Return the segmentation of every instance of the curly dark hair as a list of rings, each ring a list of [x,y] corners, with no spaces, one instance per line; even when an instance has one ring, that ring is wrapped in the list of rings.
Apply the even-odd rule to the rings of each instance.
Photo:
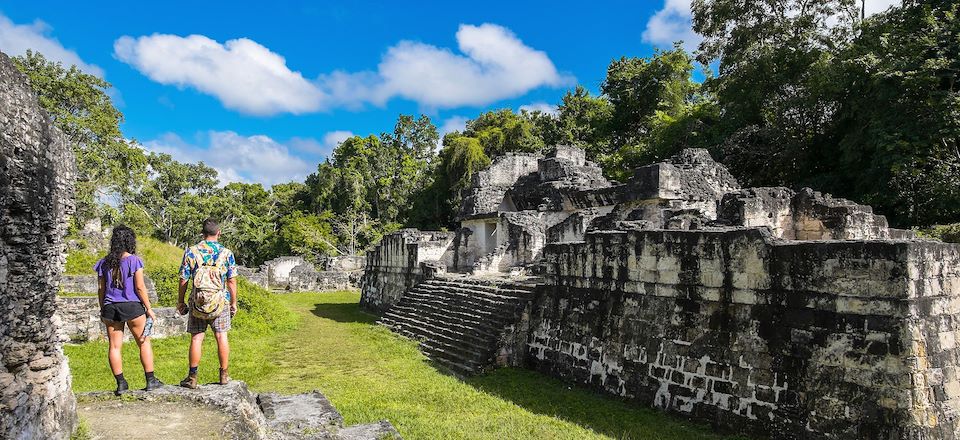
[[[120,273],[120,261],[124,251],[132,254],[136,254],[136,236],[134,231],[130,228],[124,225],[118,225],[113,230],[110,242],[110,251],[104,258],[104,266],[112,271],[114,284],[122,285]]]

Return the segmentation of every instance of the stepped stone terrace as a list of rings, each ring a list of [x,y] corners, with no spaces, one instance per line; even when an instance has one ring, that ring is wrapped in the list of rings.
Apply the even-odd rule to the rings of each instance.
[[[958,339],[960,303],[960,246],[915,238],[910,231],[893,229],[867,206],[807,189],[745,188],[704,150],[688,149],[661,163],[639,167],[625,183],[608,182],[579,148],[560,146],[544,154],[504,155],[473,177],[472,187],[464,194],[459,229],[452,232],[401,231],[386,237],[369,253],[361,282],[363,307],[382,316],[380,323],[421,342],[422,350],[438,364],[461,376],[505,365],[523,367],[679,415],[705,421],[719,429],[779,439],[960,439],[960,389]]]

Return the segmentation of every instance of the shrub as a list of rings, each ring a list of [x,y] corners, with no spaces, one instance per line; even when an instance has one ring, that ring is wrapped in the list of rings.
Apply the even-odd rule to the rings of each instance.
[[[250,282],[242,277],[238,277],[238,304],[240,311],[233,322],[239,328],[247,332],[255,334],[267,334],[293,328],[297,322],[297,317],[293,312],[276,301],[275,294],[270,291]]]
[[[922,237],[938,239],[945,242],[960,243],[960,223],[952,223],[954,224],[940,225],[936,225],[930,228],[918,230],[918,235]]]

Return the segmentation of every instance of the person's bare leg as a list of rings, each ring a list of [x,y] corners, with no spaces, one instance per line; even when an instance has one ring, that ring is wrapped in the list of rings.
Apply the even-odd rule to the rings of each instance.
[[[189,370],[187,377],[180,382],[180,386],[193,389],[197,388],[198,384],[197,379],[197,369],[199,365],[202,353],[202,344],[205,336],[205,332],[192,334],[188,355]]]
[[[154,362],[151,342],[149,336],[143,336],[146,322],[146,316],[144,315],[126,322],[131,331],[132,335],[137,343],[140,351],[140,357],[141,363],[145,372],[154,372]]]
[[[122,356],[121,352],[123,340],[124,323],[111,321],[103,319],[106,329],[109,343],[108,354],[108,361],[112,372],[115,376],[123,373]]]
[[[205,332],[192,334],[189,352],[189,365],[192,369],[198,367],[201,359],[202,351],[202,344],[205,336]]]
[[[217,333],[214,333],[215,335],[218,348],[218,355],[220,366],[220,368],[224,370],[228,368],[230,350],[228,336],[227,332],[221,332]]]

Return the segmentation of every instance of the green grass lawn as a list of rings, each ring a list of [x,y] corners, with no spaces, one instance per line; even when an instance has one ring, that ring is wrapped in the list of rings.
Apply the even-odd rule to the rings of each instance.
[[[231,376],[248,382],[254,390],[294,393],[320,389],[342,413],[347,425],[389,419],[407,439],[463,438],[528,439],[634,438],[639,439],[721,439],[705,426],[687,423],[666,415],[585,390],[527,370],[506,368],[463,382],[436,370],[416,348],[416,344],[375,325],[372,316],[359,311],[357,292],[285,294],[278,299],[300,317],[297,327],[270,336],[238,330],[230,334],[233,348]],[[106,361],[106,343],[96,342],[66,348],[73,374],[75,391],[108,390],[115,386]],[[169,383],[177,382],[186,374],[186,336],[154,341],[158,376]],[[135,346],[127,343],[124,353],[125,373],[133,388],[144,386]],[[217,367],[213,337],[208,335],[200,371],[201,382],[216,381]]]

